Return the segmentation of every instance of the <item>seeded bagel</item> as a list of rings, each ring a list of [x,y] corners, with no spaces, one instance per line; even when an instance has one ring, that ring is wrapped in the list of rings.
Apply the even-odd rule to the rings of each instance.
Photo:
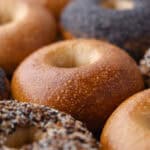
[[[113,43],[126,50],[134,59],[139,60],[143,55],[145,51],[150,45],[150,23],[149,19],[150,13],[150,0],[75,0],[70,3],[65,9],[62,14],[61,19],[62,32],[65,38],[94,38],[99,39]]]
[[[44,106],[34,105],[26,103],[21,103],[11,100],[13,101],[1,101],[0,104],[0,150],[9,150],[13,149],[24,150],[62,150],[99,150],[99,146],[93,138],[91,134],[87,130],[81,122],[74,120],[71,116],[53,109]]]

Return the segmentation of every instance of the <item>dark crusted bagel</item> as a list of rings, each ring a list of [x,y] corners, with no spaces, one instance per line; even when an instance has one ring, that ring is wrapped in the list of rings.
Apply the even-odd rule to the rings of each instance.
[[[20,103],[16,101],[1,101],[0,104],[0,150],[18,149],[25,150],[77,150],[99,150],[99,146],[92,136],[83,125],[81,122],[74,120],[71,116],[53,109],[46,107],[38,105],[34,105],[26,103]]]
[[[67,38],[82,37],[96,38],[99,39],[106,40],[115,44],[125,49],[137,60],[142,56],[144,52],[142,52],[150,46],[150,0],[133,0],[134,7],[132,9],[124,10],[118,10],[110,9],[106,8],[101,5],[102,0],[75,0],[67,6],[62,15],[61,20],[61,24],[64,36]]]
[[[9,82],[3,69],[1,67],[0,70],[0,100],[9,98],[10,90]]]

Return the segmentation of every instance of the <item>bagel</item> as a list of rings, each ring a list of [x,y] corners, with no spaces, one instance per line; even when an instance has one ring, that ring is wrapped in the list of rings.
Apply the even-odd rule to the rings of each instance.
[[[10,85],[5,73],[3,69],[1,67],[0,69],[0,100],[6,99],[10,97]]]
[[[150,148],[150,133],[149,129],[150,113],[150,89],[145,91],[144,91],[133,96],[121,104],[115,111],[108,120],[104,128],[102,133],[101,140],[102,149],[105,150],[149,150]]]
[[[150,88],[150,49],[148,49],[145,54],[144,57],[140,62],[140,69],[145,81],[145,84],[147,88]]]
[[[25,0],[23,1],[28,1],[37,5],[38,4],[43,6],[49,10],[54,15],[56,19],[58,19],[63,9],[68,3],[70,0]]]
[[[81,122],[74,120],[71,116],[53,109],[47,107],[25,103],[20,103],[16,101],[1,101],[0,104],[0,150],[10,150],[14,149],[27,150],[65,150],[71,150],[75,149],[82,150],[99,150],[99,146],[96,141],[92,136],[92,135],[84,126]]]
[[[5,73],[11,74],[17,66],[24,58],[37,49],[45,45],[50,43],[54,40],[56,32],[56,29],[55,22],[52,16],[42,7],[35,6],[21,0],[0,0],[0,23],[1,21],[0,28],[0,66],[7,72]]]
[[[61,23],[62,33],[66,39],[75,38],[94,38],[99,39],[110,42],[126,50],[135,60],[139,60],[144,54],[145,50],[150,47],[150,27],[149,29],[150,23],[149,19],[150,13],[150,0],[81,0],[75,0],[70,3],[65,9],[62,14],[61,19]]]
[[[118,48],[107,43],[94,40],[89,40],[79,39],[81,40],[64,41],[44,48],[36,52],[28,57],[18,68],[15,72],[13,77],[11,86],[13,98],[18,100],[23,101],[34,103],[43,104],[57,109],[65,112],[69,113],[77,119],[85,122],[90,129],[95,132],[104,121],[118,105],[125,99],[135,93],[143,89],[143,81],[139,70],[135,62],[124,52]]]

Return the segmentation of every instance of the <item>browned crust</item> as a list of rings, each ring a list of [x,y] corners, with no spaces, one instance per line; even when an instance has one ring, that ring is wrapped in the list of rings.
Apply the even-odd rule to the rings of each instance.
[[[58,1],[54,0],[47,0],[47,6],[49,10],[51,10],[55,17],[58,19],[63,9],[67,4],[70,0],[56,0]]]
[[[32,5],[23,1],[17,0],[10,0],[9,2],[13,3],[15,5],[5,3],[5,1],[1,1],[1,5],[8,6],[6,5],[13,6],[9,8],[14,9],[12,7],[16,7],[15,11],[18,16],[20,14],[20,19],[19,16],[18,19],[14,20],[9,24],[1,26],[0,35],[0,66],[5,69],[7,73],[11,74],[19,63],[27,56],[34,51],[41,47],[50,43],[54,41],[56,34],[56,24],[53,17],[44,8]],[[12,14],[15,15],[14,11],[12,11]],[[21,15],[23,13],[26,15]]]
[[[65,37],[63,38],[67,40],[72,39],[74,39],[77,38],[72,35],[74,34],[70,34],[72,33],[66,30],[61,26],[60,25],[60,30],[63,37]]]
[[[71,114],[78,119],[83,121],[87,123],[88,127],[96,130],[102,125],[104,121],[116,107],[125,99],[135,93],[143,89],[143,81],[141,75],[137,66],[135,62],[124,52],[118,48],[109,44],[102,42],[94,40],[75,40],[63,42],[58,43],[40,50],[32,55],[23,62],[17,70],[14,75],[12,81],[12,91],[13,97],[21,101],[25,101],[47,105],[53,107]],[[87,47],[91,47],[91,49],[97,49],[97,50],[101,56],[99,60],[93,64],[77,68],[61,68],[53,67],[46,63],[45,58],[49,53],[54,52],[58,49],[62,49],[74,48],[72,49],[80,48],[81,45]],[[49,59],[53,56],[49,54]]]
[[[59,18],[60,14],[63,9],[67,4],[70,0],[25,0],[23,1],[28,1],[34,3],[35,5],[39,4],[44,6],[46,8],[51,12],[52,12],[52,13],[55,17],[57,20]]]
[[[149,128],[150,98],[150,89],[149,89],[134,95],[121,104],[110,117],[107,122],[103,130],[101,137],[101,142],[103,149],[104,150],[124,150],[129,149],[127,150],[132,150],[134,149],[139,150],[144,149],[142,150],[150,149],[150,144],[149,146],[150,140]]]

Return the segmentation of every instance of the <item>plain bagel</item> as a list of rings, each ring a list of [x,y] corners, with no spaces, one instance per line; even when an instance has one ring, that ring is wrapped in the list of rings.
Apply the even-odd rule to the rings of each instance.
[[[13,98],[23,101],[47,105],[66,112],[72,114],[76,118],[85,122],[89,128],[93,130],[97,130],[104,121],[121,102],[128,97],[137,92],[143,89],[143,81],[141,75],[137,66],[133,59],[131,58],[124,52],[118,48],[107,43],[94,40],[89,40],[79,39],[81,40],[64,41],[44,48],[36,52],[28,57],[18,68],[15,72],[13,77],[11,86]]]
[[[55,38],[56,33],[56,29],[55,22],[53,18],[48,11],[43,8],[44,7],[36,6],[35,8],[35,6],[21,0],[0,0],[0,66],[5,69],[7,73],[11,74],[18,64],[28,55],[32,52],[41,47],[52,42]]]
[[[105,150],[149,150],[150,148],[150,120],[150,89],[145,91],[144,91],[132,96],[132,97],[127,100],[120,105],[111,116],[108,120],[106,124],[102,133],[101,139],[102,149]]]
[[[52,13],[55,17],[56,18],[58,19],[63,9],[68,3],[70,0],[25,0],[23,1],[28,1],[35,4],[36,6],[38,4],[43,6],[49,10],[51,13],[52,11]]]

